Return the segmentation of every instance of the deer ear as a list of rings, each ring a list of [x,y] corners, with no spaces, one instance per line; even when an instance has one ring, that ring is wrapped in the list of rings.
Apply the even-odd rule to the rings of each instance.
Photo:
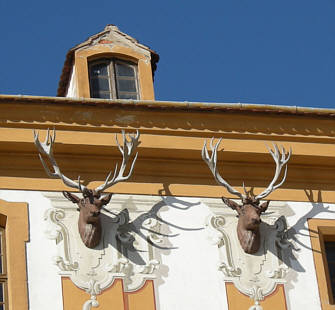
[[[223,197],[222,198],[223,202],[229,207],[233,209],[234,210],[236,210],[239,215],[241,212],[241,206],[235,202],[227,198]]]
[[[270,201],[265,201],[267,202],[264,202],[260,205],[261,213],[266,211],[269,205]]]
[[[71,202],[75,203],[79,203],[80,199],[80,198],[73,194],[67,191],[63,191],[62,194],[63,192],[64,197],[71,201]]]
[[[100,201],[101,201],[103,205],[107,205],[110,201],[112,197],[113,193],[110,193],[102,197]]]

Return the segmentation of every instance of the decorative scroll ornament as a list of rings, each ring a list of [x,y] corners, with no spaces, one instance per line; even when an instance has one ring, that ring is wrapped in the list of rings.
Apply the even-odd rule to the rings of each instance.
[[[93,249],[87,248],[82,241],[77,228],[79,215],[75,206],[60,193],[46,193],[45,196],[50,199],[53,207],[45,212],[45,219],[47,226],[46,233],[47,237],[56,241],[58,255],[54,256],[54,263],[58,266],[60,275],[69,277],[76,286],[86,291],[92,297],[83,305],[83,310],[90,309],[99,305],[95,297],[112,284],[117,277],[123,279],[125,291],[129,292],[137,290],[144,284],[146,280],[155,278],[155,271],[160,264],[154,255],[153,245],[161,241],[160,231],[160,222],[146,216],[151,207],[161,199],[158,197],[119,195],[113,195],[113,202],[101,211],[102,235],[100,243]],[[140,217],[142,221],[134,221]]]
[[[207,231],[211,240],[218,246],[219,254],[219,264],[218,268],[222,273],[224,277],[224,281],[233,282],[235,286],[239,291],[253,299],[255,303],[249,310],[263,310],[259,302],[276,289],[277,284],[285,283],[285,277],[288,271],[288,266],[283,262],[287,260],[287,252],[284,250],[292,245],[286,237],[287,226],[285,217],[280,215],[282,207],[278,201],[274,207],[269,207],[270,210],[262,216],[262,221],[260,225],[261,236],[260,247],[256,253],[252,254],[245,253],[239,242],[236,230],[238,220],[234,212],[228,208],[222,208],[222,203],[209,200],[204,202],[214,210],[215,215],[209,217],[206,222]]]

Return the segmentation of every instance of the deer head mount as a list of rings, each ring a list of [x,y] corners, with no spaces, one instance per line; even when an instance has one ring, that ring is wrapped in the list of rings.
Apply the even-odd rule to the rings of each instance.
[[[230,193],[239,197],[242,202],[242,206],[227,198],[222,198],[224,203],[232,209],[237,211],[238,215],[237,233],[241,246],[246,253],[251,254],[256,253],[260,246],[260,237],[259,226],[261,222],[260,216],[262,212],[265,212],[268,207],[270,201],[267,201],[260,204],[260,200],[265,198],[272,192],[281,186],[285,181],[287,173],[287,163],[291,155],[291,148],[288,153],[282,146],[280,151],[277,145],[273,143],[274,150],[267,147],[272,157],[276,164],[275,175],[267,188],[263,192],[256,196],[253,192],[253,187],[248,192],[243,184],[244,194],[242,194],[227,183],[217,171],[217,150],[222,139],[220,139],[214,146],[213,143],[214,138],[211,138],[210,147],[212,152],[211,156],[209,156],[206,143],[205,141],[202,151],[202,157],[210,169],[217,183],[225,187],[228,191]],[[284,173],[280,182],[277,182],[283,168],[284,166]]]
[[[88,248],[95,248],[99,243],[101,238],[102,230],[101,223],[99,215],[101,210],[104,205],[108,204],[112,196],[112,193],[102,196],[102,192],[108,188],[119,182],[126,181],[131,177],[138,153],[134,156],[127,175],[124,175],[128,163],[139,143],[139,134],[138,130],[135,135],[128,134],[128,138],[124,131],[122,131],[123,141],[123,146],[120,145],[116,136],[116,142],[119,150],[122,155],[122,161],[119,171],[116,163],[113,175],[111,170],[103,184],[94,189],[89,189],[81,183],[79,175],[77,183],[74,181],[62,174],[58,165],[53,155],[53,147],[55,140],[55,129],[51,136],[48,128],[46,139],[44,143],[39,142],[38,133],[34,132],[34,142],[39,152],[39,157],[46,172],[50,178],[58,178],[62,180],[65,185],[79,190],[82,193],[83,199],[67,191],[63,191],[63,195],[72,202],[77,204],[79,213],[78,227],[81,239]],[[48,158],[53,169],[53,173],[49,168],[41,156],[44,155]]]

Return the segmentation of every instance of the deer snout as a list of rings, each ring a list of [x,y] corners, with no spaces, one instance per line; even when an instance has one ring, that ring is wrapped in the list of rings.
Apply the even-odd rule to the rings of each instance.
[[[252,223],[255,225],[259,225],[261,221],[260,218],[252,218]]]
[[[98,217],[100,214],[100,210],[94,210],[92,211],[91,212],[91,216],[96,217]]]
[[[245,228],[248,229],[253,230],[258,229],[259,225],[260,225],[261,221],[259,217],[252,217],[250,218],[249,218],[247,222],[244,224],[246,225]]]

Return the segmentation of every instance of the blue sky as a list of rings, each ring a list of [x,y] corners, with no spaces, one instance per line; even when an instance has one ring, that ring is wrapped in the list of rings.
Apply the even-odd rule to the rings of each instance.
[[[55,96],[61,71],[67,50],[83,41],[89,36],[102,30],[106,24],[114,24],[127,33],[158,52],[161,57],[155,79],[156,100],[218,102],[231,102],[335,108],[335,0],[228,0],[200,1],[178,0],[96,1],[48,1],[34,0],[30,1],[0,0],[0,27],[1,31],[0,68],[0,94],[13,94]]]

